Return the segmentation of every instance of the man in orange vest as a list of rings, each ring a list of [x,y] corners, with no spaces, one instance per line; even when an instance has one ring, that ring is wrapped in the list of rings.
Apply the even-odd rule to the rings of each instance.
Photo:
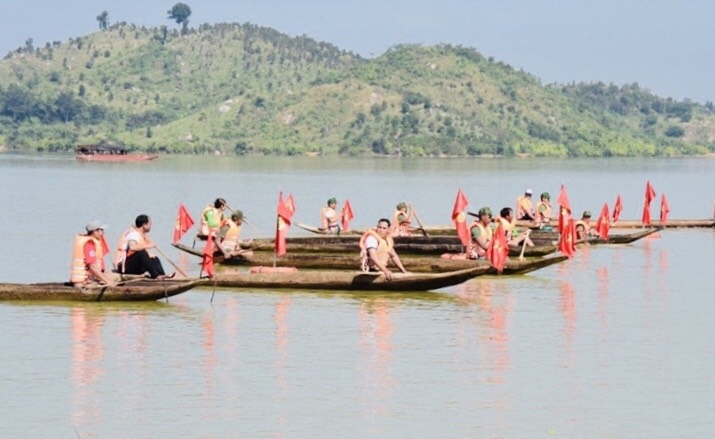
[[[390,234],[390,221],[384,217],[378,221],[376,229],[369,229],[363,236],[360,241],[361,249],[367,259],[367,264],[369,271],[382,272],[388,280],[392,280],[393,273],[387,266],[390,259],[403,274],[407,272],[395,250],[393,240]]]
[[[241,228],[244,218],[243,212],[240,209],[232,212],[230,219],[226,220],[220,229],[217,239],[219,248],[222,252],[225,258],[231,258],[235,256],[240,256],[249,257],[253,255],[253,251],[250,249],[245,249],[241,247],[242,241],[240,240]]]
[[[140,274],[148,273],[150,277],[161,280],[173,277],[175,273],[166,276],[160,260],[149,251],[157,245],[145,235],[151,231],[152,221],[147,215],[143,214],[136,217],[135,222],[135,227],[129,231],[126,236],[123,237],[126,242],[126,258],[120,271],[127,274]]]
[[[531,198],[533,194],[532,189],[527,189],[522,197],[517,198],[516,215],[516,220],[527,220],[532,221],[535,219],[535,215]]]
[[[92,221],[86,225],[86,234],[78,235],[75,239],[70,282],[75,285],[80,286],[92,281],[99,282],[111,286],[115,285],[105,272],[104,255],[105,257],[104,230],[108,226],[99,221]]]

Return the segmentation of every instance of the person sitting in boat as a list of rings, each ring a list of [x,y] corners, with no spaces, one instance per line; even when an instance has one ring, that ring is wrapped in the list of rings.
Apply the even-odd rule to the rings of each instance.
[[[576,238],[577,240],[581,240],[591,236],[597,235],[597,232],[591,228],[591,212],[587,210],[582,213],[582,218],[576,221],[575,220]]]
[[[540,201],[537,205],[536,212],[536,222],[541,229],[550,227],[550,222],[553,218],[553,209],[550,203],[550,194],[547,192],[545,192],[540,195]]]
[[[390,220],[383,218],[379,220],[375,229],[369,229],[360,239],[361,256],[364,271],[382,272],[388,280],[392,280],[392,272],[387,265],[390,259],[398,269],[403,273],[407,272],[395,250],[393,240],[390,234]]]
[[[70,283],[78,287],[91,282],[96,282],[110,286],[116,285],[110,278],[105,269],[104,257],[107,250],[104,235],[104,230],[108,227],[100,221],[92,221],[86,225],[86,234],[77,235],[74,240],[73,255],[71,271]]]
[[[174,272],[167,276],[159,259],[150,250],[156,247],[155,243],[146,236],[151,230],[152,223],[150,218],[146,214],[141,214],[135,218],[135,224],[122,239],[126,242],[126,258],[118,269],[121,273],[142,275],[148,273],[151,278],[161,280],[173,277]]]
[[[492,219],[492,210],[488,207],[481,207],[478,212],[478,219],[474,221],[470,226],[471,244],[467,251],[467,257],[470,259],[484,258],[493,235],[493,231],[491,227]]]
[[[500,212],[500,216],[498,219],[498,223],[504,228],[508,245],[515,246],[525,245],[531,247],[535,246],[529,236],[531,230],[527,228],[525,232],[520,232],[514,224],[513,211],[510,207],[504,207]]]
[[[523,195],[517,199],[516,212],[516,219],[521,220],[525,220],[532,221],[536,218],[536,214],[534,213],[533,206],[531,198],[533,193],[532,189],[527,189]]]
[[[336,198],[330,198],[327,202],[327,206],[322,208],[320,212],[321,224],[321,229],[330,234],[340,234],[339,216],[336,210],[337,202]]]
[[[218,245],[225,258],[229,259],[235,256],[240,256],[249,257],[253,255],[252,249],[244,249],[241,247],[242,241],[240,240],[241,228],[244,218],[243,212],[241,210],[237,210],[231,213],[230,219],[226,220],[220,229],[218,235]]]
[[[214,237],[222,225],[224,220],[224,216],[223,212],[226,208],[227,204],[226,200],[222,198],[217,198],[212,205],[208,205],[202,212],[200,218],[200,227],[199,238],[207,238],[211,232]]]
[[[393,215],[393,219],[391,233],[392,236],[409,236],[411,231],[411,224],[414,217],[414,210],[412,206],[404,202],[401,202],[396,205],[396,210]]]

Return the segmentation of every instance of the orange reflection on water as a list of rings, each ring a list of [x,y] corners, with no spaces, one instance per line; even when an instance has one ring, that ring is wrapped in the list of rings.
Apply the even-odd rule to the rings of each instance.
[[[102,314],[90,315],[84,307],[76,307],[71,310],[72,352],[72,380],[74,387],[74,397],[72,415],[72,425],[84,425],[97,422],[101,418],[100,405],[95,399],[96,395],[95,385],[102,374],[100,363],[104,355],[101,336],[103,321]]]
[[[559,285],[561,304],[560,308],[565,322],[565,333],[569,346],[573,346],[573,339],[576,328],[577,316],[575,296],[575,291],[571,283],[566,281],[560,281]]]
[[[286,295],[276,304],[274,316],[274,320],[276,327],[276,357],[275,366],[277,374],[278,383],[283,390],[287,389],[287,383],[285,375],[285,371],[288,360],[288,334],[289,328],[287,322],[287,318],[291,302],[291,298]]]
[[[604,266],[598,268],[596,272],[598,281],[598,291],[599,313],[599,317],[602,323],[605,323],[606,318],[607,314],[607,309],[610,287],[610,280],[608,268]]]
[[[211,313],[205,313],[201,323],[203,331],[203,347],[205,351],[202,363],[202,373],[204,380],[203,393],[205,401],[209,401],[213,397],[214,391],[215,375],[215,371],[217,360],[215,349],[215,328],[214,315]],[[210,417],[212,412],[209,410],[204,417]]]
[[[396,383],[391,373],[393,327],[390,313],[391,309],[390,299],[383,297],[377,297],[360,303],[359,318],[360,335],[358,343],[360,352],[364,356],[366,367],[359,367],[365,383],[363,387],[367,393],[366,398],[371,404],[366,410],[365,416],[370,419],[373,432],[379,432],[379,428],[374,423],[374,415],[383,418],[390,414],[389,399]]]

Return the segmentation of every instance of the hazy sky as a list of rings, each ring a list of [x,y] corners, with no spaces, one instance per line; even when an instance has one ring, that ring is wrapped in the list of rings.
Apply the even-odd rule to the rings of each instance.
[[[715,100],[715,47],[712,28],[715,20],[715,0],[376,0],[199,0],[184,0],[192,9],[189,26],[195,27],[202,23],[247,22],[270,27],[290,35],[305,34],[368,57],[377,56],[390,47],[402,43],[451,43],[475,48],[482,53],[534,74],[544,82],[599,81],[621,84],[635,82],[661,96],[700,101]],[[151,26],[176,25],[167,19],[167,11],[177,2],[150,0],[0,0],[0,58],[32,37],[36,47],[50,41],[63,41],[98,30],[96,16],[104,10],[108,10],[110,24],[119,21]]]

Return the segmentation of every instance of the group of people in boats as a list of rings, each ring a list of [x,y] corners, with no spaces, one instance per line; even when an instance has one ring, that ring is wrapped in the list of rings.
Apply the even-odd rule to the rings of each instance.
[[[109,252],[109,247],[104,236],[104,231],[108,226],[97,220],[89,222],[85,227],[86,233],[77,235],[74,241],[70,279],[70,283],[76,286],[81,286],[94,282],[111,286],[115,285],[119,274],[147,275],[151,278],[160,280],[174,277],[174,273],[166,274],[160,260],[153,252],[157,245],[148,236],[152,225],[151,218],[144,213],[136,217],[134,225],[125,230],[121,235],[112,264],[113,270],[106,270],[105,258]]]

